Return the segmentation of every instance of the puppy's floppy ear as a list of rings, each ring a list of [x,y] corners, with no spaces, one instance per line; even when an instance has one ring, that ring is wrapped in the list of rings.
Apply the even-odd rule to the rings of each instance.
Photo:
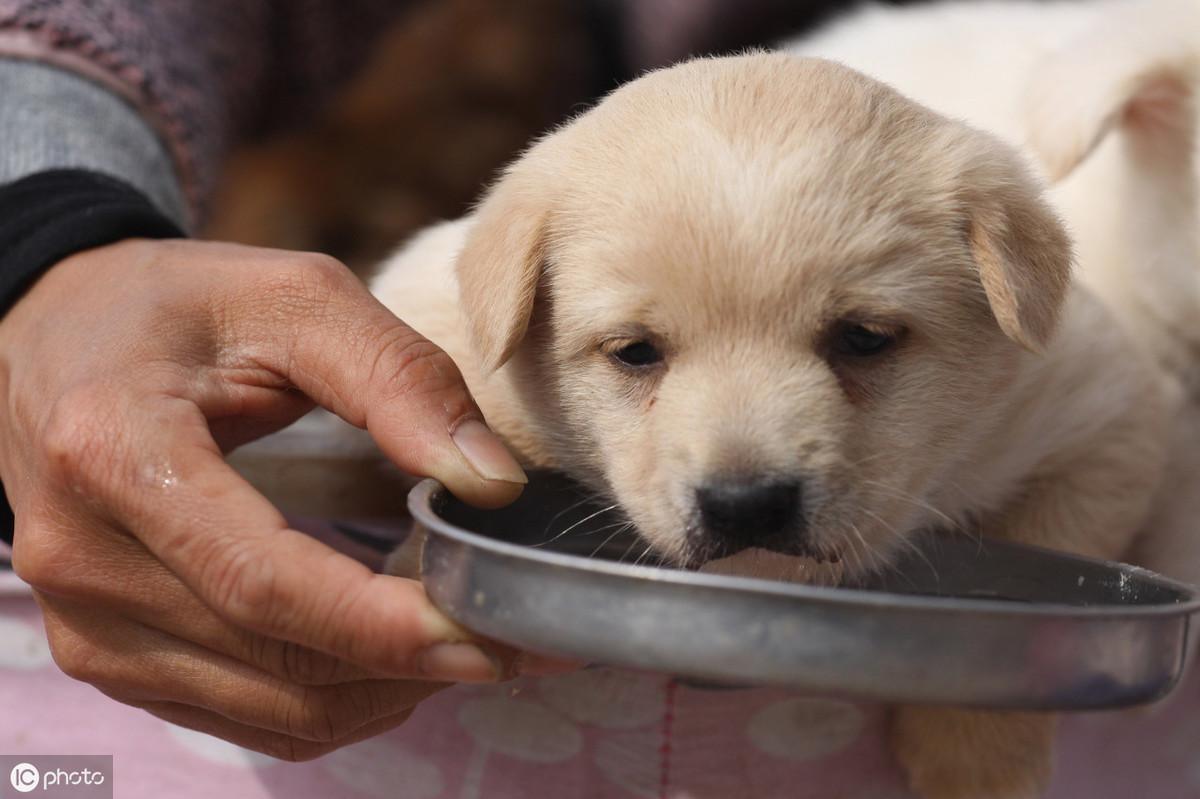
[[[469,325],[473,344],[485,371],[493,371],[508,361],[526,334],[543,265],[549,203],[544,194],[510,170],[506,178],[494,187],[479,208],[456,266],[461,305]]]
[[[1038,352],[1052,336],[1068,289],[1073,258],[1070,240],[1059,219],[1042,197],[1040,187],[1014,153],[997,142],[990,142],[965,173],[963,193],[966,206],[967,240],[994,318],[1007,336],[1028,349]]]

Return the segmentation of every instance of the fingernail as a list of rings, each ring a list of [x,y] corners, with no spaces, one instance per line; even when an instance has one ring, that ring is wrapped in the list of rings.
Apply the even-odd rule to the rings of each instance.
[[[515,671],[518,675],[538,677],[569,673],[582,669],[586,664],[581,661],[564,658],[552,657],[522,651],[517,657],[515,663]]]
[[[431,605],[426,605],[421,615],[423,630],[427,639],[433,645],[437,643],[451,643],[465,641],[471,637],[471,633]]]
[[[502,674],[502,667],[475,645],[467,643],[438,643],[424,650],[417,656],[417,667],[423,675],[433,680],[455,682],[496,682]]]
[[[476,473],[485,480],[524,484],[528,482],[524,472],[496,435],[482,422],[476,419],[468,419],[461,423],[452,433],[452,440]]]

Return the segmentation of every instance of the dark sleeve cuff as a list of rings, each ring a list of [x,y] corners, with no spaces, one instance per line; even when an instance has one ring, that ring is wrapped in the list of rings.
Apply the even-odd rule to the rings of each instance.
[[[7,498],[3,496],[2,486],[0,486],[0,520],[0,540],[11,546],[14,540],[15,520],[11,509],[8,503]]]
[[[77,252],[130,238],[174,238],[184,236],[183,231],[138,191],[122,181],[97,172],[77,169],[63,169],[37,173],[0,187],[0,313],[6,312],[41,274],[57,262]]]
[[[184,236],[183,231],[138,191],[124,182],[97,172],[75,169],[63,169],[40,172],[0,187],[0,314],[6,313],[41,274],[58,262],[74,253],[129,238],[175,238]],[[0,539],[12,542],[12,517],[6,510],[0,513]]]

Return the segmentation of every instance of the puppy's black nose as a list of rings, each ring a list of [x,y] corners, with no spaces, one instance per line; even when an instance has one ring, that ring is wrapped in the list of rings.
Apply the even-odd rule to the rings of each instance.
[[[786,539],[801,509],[801,486],[795,482],[755,479],[751,480],[723,480],[710,482],[696,491],[702,526],[721,548],[732,553],[744,548],[756,546],[772,549],[787,549]]]

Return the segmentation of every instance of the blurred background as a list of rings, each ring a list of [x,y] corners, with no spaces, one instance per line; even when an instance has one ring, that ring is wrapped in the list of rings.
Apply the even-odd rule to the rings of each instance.
[[[365,65],[337,96],[297,130],[271,137],[259,137],[233,155],[223,176],[206,236],[257,245],[328,252],[363,274],[409,235],[430,222],[461,216],[500,167],[541,132],[585,108],[614,87],[644,71],[693,55],[722,53],[771,44],[807,30],[855,3],[825,0],[426,0],[416,3],[371,45]]]

